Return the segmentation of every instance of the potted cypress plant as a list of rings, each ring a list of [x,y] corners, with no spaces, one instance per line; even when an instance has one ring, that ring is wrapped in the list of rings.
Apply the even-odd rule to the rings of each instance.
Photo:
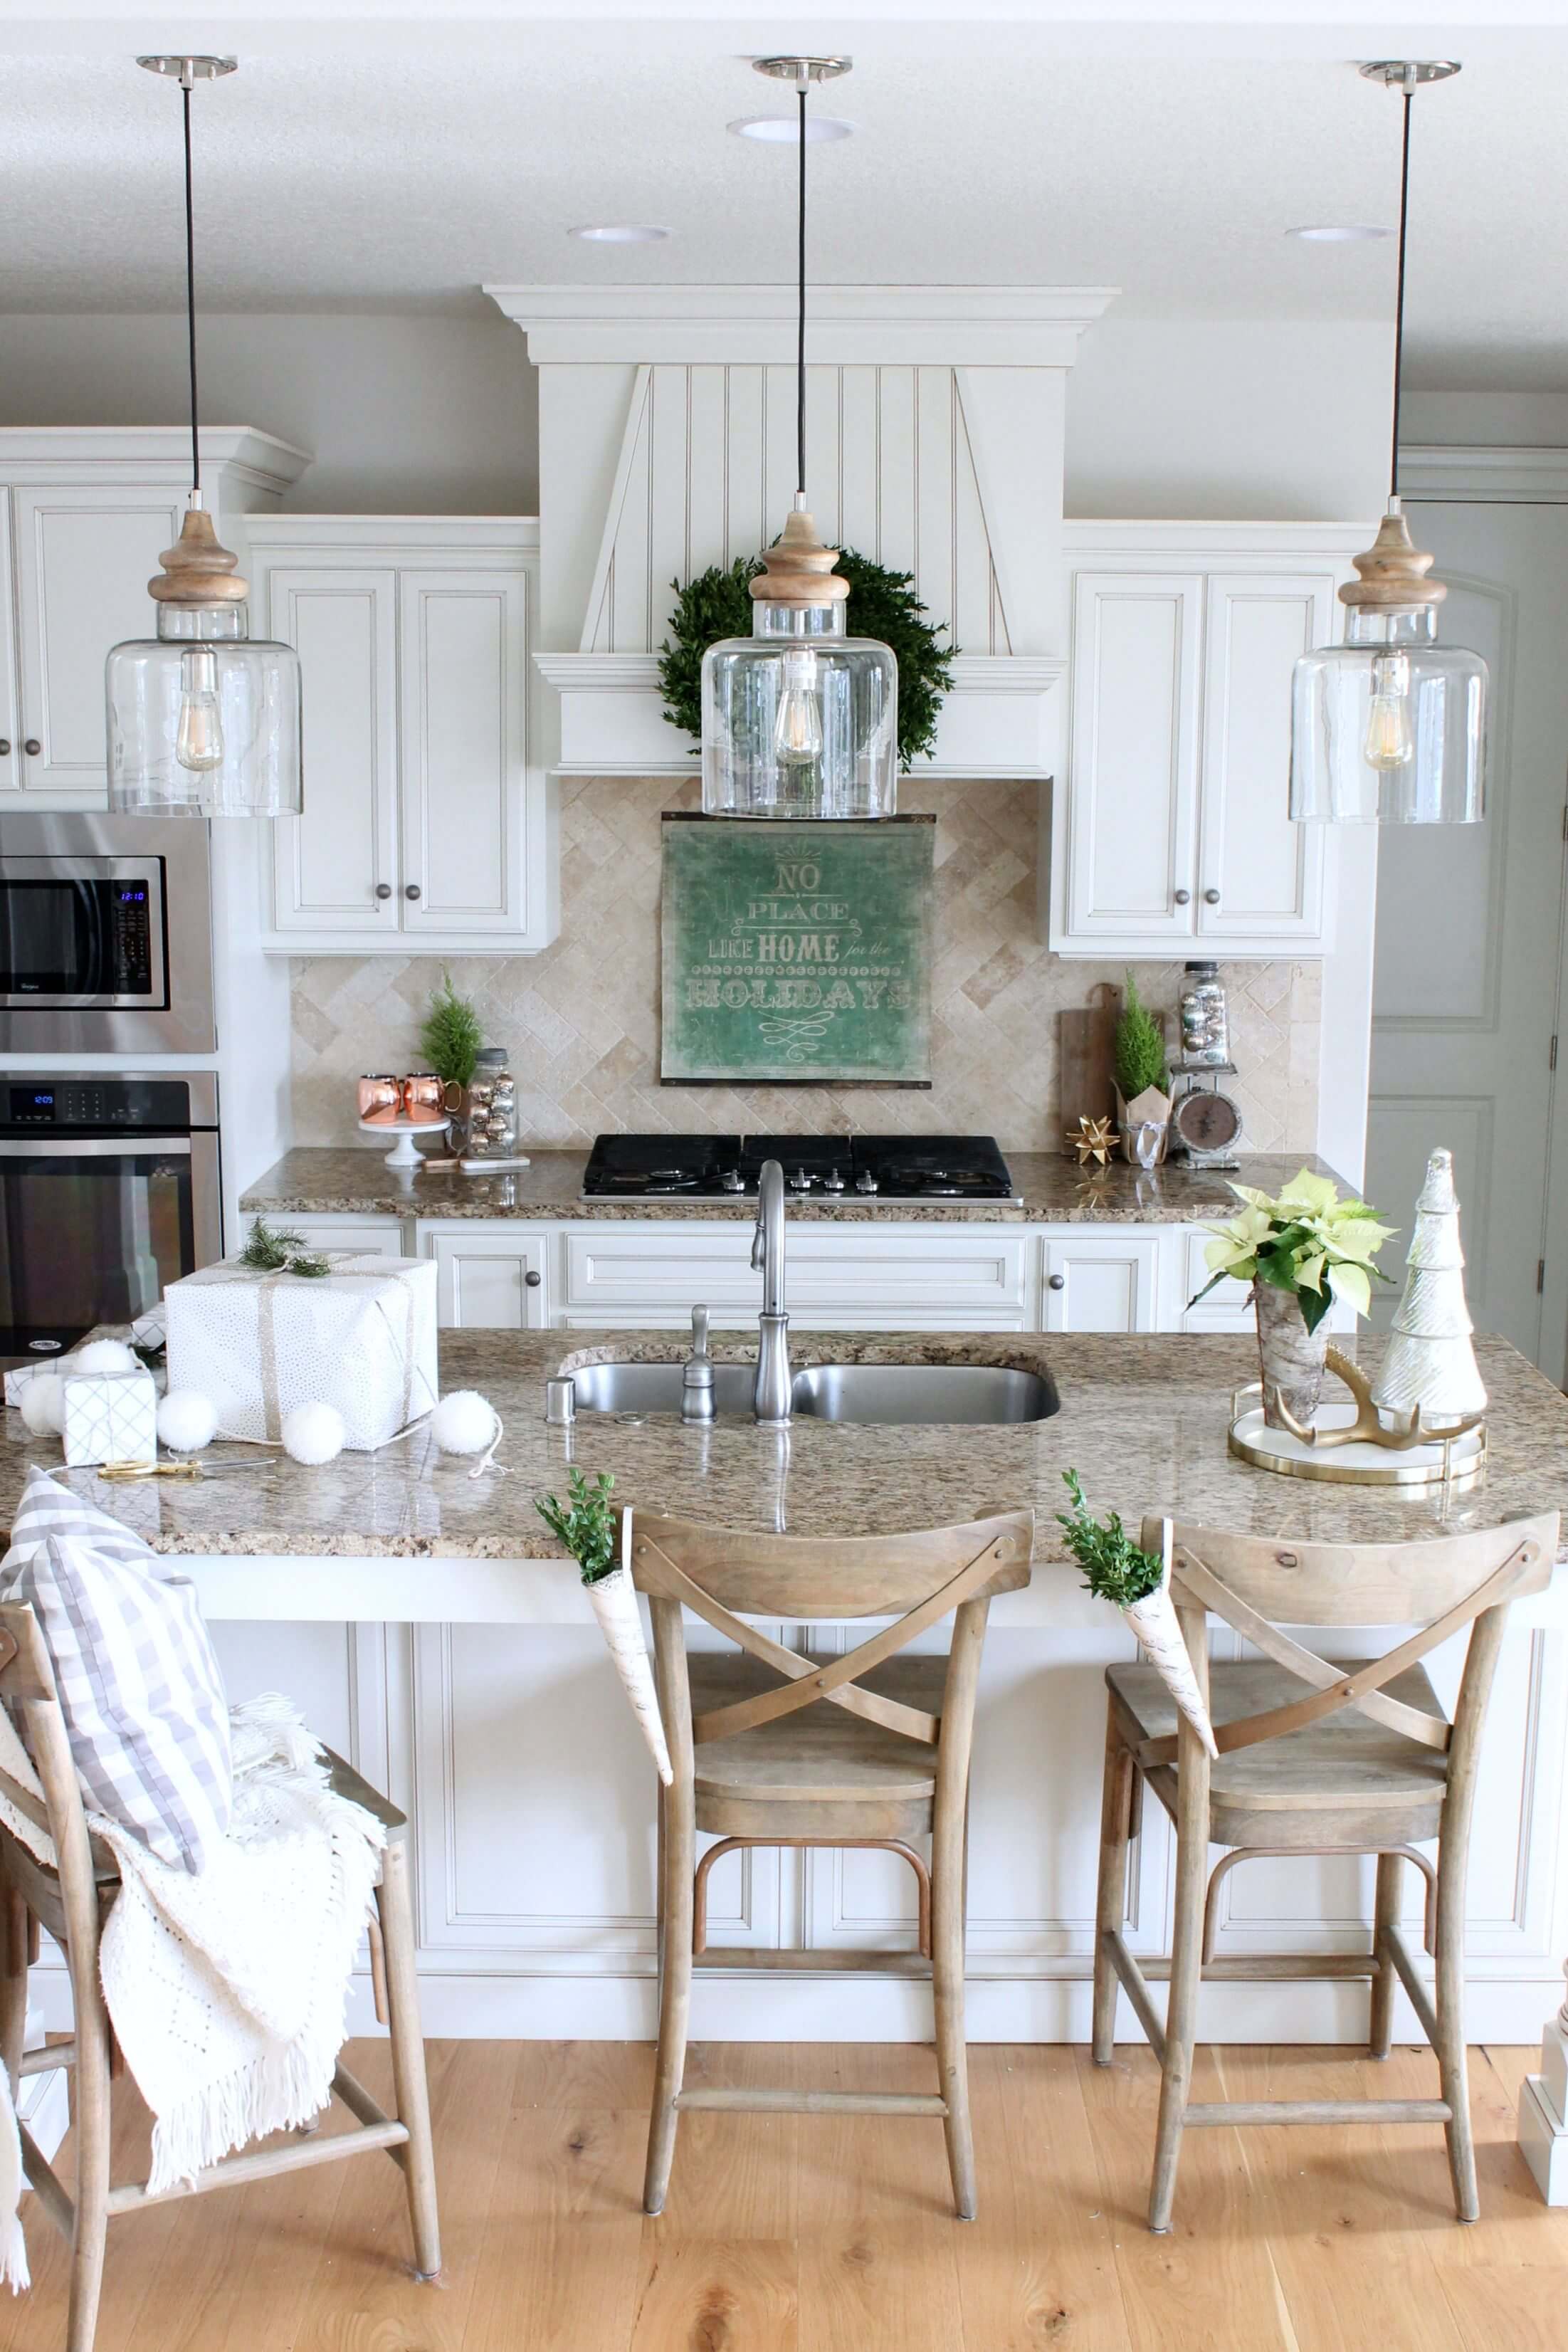
[[[451,1118],[450,1149],[460,1155],[468,1142],[469,1093],[483,1041],[483,1028],[473,1002],[456,993],[448,970],[444,968],[441,988],[433,993],[420,1031],[419,1046],[429,1066],[444,1082],[444,1105]]]
[[[1159,1024],[1142,1003],[1133,971],[1128,969],[1124,1005],[1119,1016],[1113,1041],[1113,1061],[1118,1118],[1124,1157],[1143,1166],[1154,1166],[1166,1157],[1171,1102],[1164,1033]]]

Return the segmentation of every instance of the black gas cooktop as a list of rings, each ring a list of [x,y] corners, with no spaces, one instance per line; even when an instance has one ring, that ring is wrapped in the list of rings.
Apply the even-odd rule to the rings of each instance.
[[[890,1203],[933,1200],[1014,1201],[1016,1197],[1008,1168],[994,1139],[988,1137],[657,1135],[600,1135],[593,1147],[584,1181],[586,1198],[708,1201],[756,1197],[761,1165],[776,1158],[783,1167],[788,1194],[794,1198],[852,1197]]]

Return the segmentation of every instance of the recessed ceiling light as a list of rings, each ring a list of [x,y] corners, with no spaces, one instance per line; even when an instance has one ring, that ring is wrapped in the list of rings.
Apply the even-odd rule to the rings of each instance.
[[[1306,242],[1323,243],[1349,243],[1386,239],[1395,233],[1390,227],[1373,225],[1348,224],[1295,226],[1285,231],[1286,236]]]
[[[647,244],[664,240],[672,234],[667,227],[647,224],[610,224],[572,226],[568,232],[570,236],[586,241],[612,244]]]
[[[732,121],[727,127],[732,134],[753,140],[779,143],[799,143],[799,121],[795,115],[773,115]],[[852,136],[857,126],[848,120],[820,115],[808,116],[805,132],[807,143],[841,140]]]

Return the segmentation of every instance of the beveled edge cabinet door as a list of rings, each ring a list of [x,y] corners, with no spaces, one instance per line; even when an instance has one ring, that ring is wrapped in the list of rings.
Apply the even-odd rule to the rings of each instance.
[[[1043,1237],[1043,1327],[1048,1332],[1149,1332],[1158,1328],[1157,1291],[1163,1235],[1151,1233],[1106,1233],[1090,1228]]]
[[[1178,941],[1192,938],[1196,887],[1199,668],[1203,605],[1202,575],[1081,572],[1073,582],[1071,751],[1067,788],[1068,932],[1077,940]]]
[[[524,797],[527,760],[525,687],[528,655],[527,578],[520,571],[497,569],[404,571],[399,573],[402,854],[399,916],[402,931],[498,933],[524,929]]]
[[[104,665],[111,646],[156,635],[155,612],[146,589],[161,553],[178,535],[183,507],[166,492],[119,485],[103,487],[28,487],[13,489],[19,666],[16,723],[11,757],[0,769],[16,769],[13,782],[25,795],[47,795],[54,805],[102,808],[108,797]]]
[[[367,942],[393,940],[398,930],[397,741],[396,713],[396,581],[391,571],[319,566],[271,570],[267,576],[269,626],[299,653],[303,681],[303,815],[280,818],[274,826],[274,920],[278,930],[364,933]]]
[[[550,1320],[548,1274],[549,1235],[538,1230],[520,1231],[469,1221],[420,1222],[419,1255],[434,1258],[437,1268],[439,1327],[444,1329],[530,1329],[542,1328]]]
[[[1297,657],[1336,635],[1335,574],[1326,570],[1297,573],[1214,573],[1207,578],[1198,887],[1195,898],[1197,935],[1221,943],[1264,940],[1282,945],[1322,942],[1324,927],[1325,827],[1293,824],[1288,813],[1292,675]]]

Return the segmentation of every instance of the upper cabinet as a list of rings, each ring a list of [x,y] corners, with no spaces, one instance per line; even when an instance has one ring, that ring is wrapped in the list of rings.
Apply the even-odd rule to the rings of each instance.
[[[1321,955],[1332,945],[1333,836],[1330,828],[1293,825],[1287,814],[1291,675],[1298,656],[1336,634],[1336,587],[1348,573],[1354,532],[1342,526],[1082,524],[1067,524],[1071,598],[1071,740],[1052,796],[1050,944],[1059,953],[1102,957],[1213,953],[1226,958]]]
[[[102,809],[107,798],[104,660],[114,643],[155,635],[155,610],[146,592],[161,554],[178,535],[189,485],[189,441],[183,430],[0,430],[0,808]],[[247,512],[276,502],[308,462],[303,453],[249,429],[219,429],[203,436],[204,479],[223,531],[241,545]]]
[[[278,822],[273,836],[271,945],[309,953],[532,951],[549,943],[556,927],[551,788],[531,750],[528,667],[538,583],[538,527],[531,520],[331,517],[271,518],[250,533],[256,597],[273,631],[298,647],[304,677],[304,814]]]

